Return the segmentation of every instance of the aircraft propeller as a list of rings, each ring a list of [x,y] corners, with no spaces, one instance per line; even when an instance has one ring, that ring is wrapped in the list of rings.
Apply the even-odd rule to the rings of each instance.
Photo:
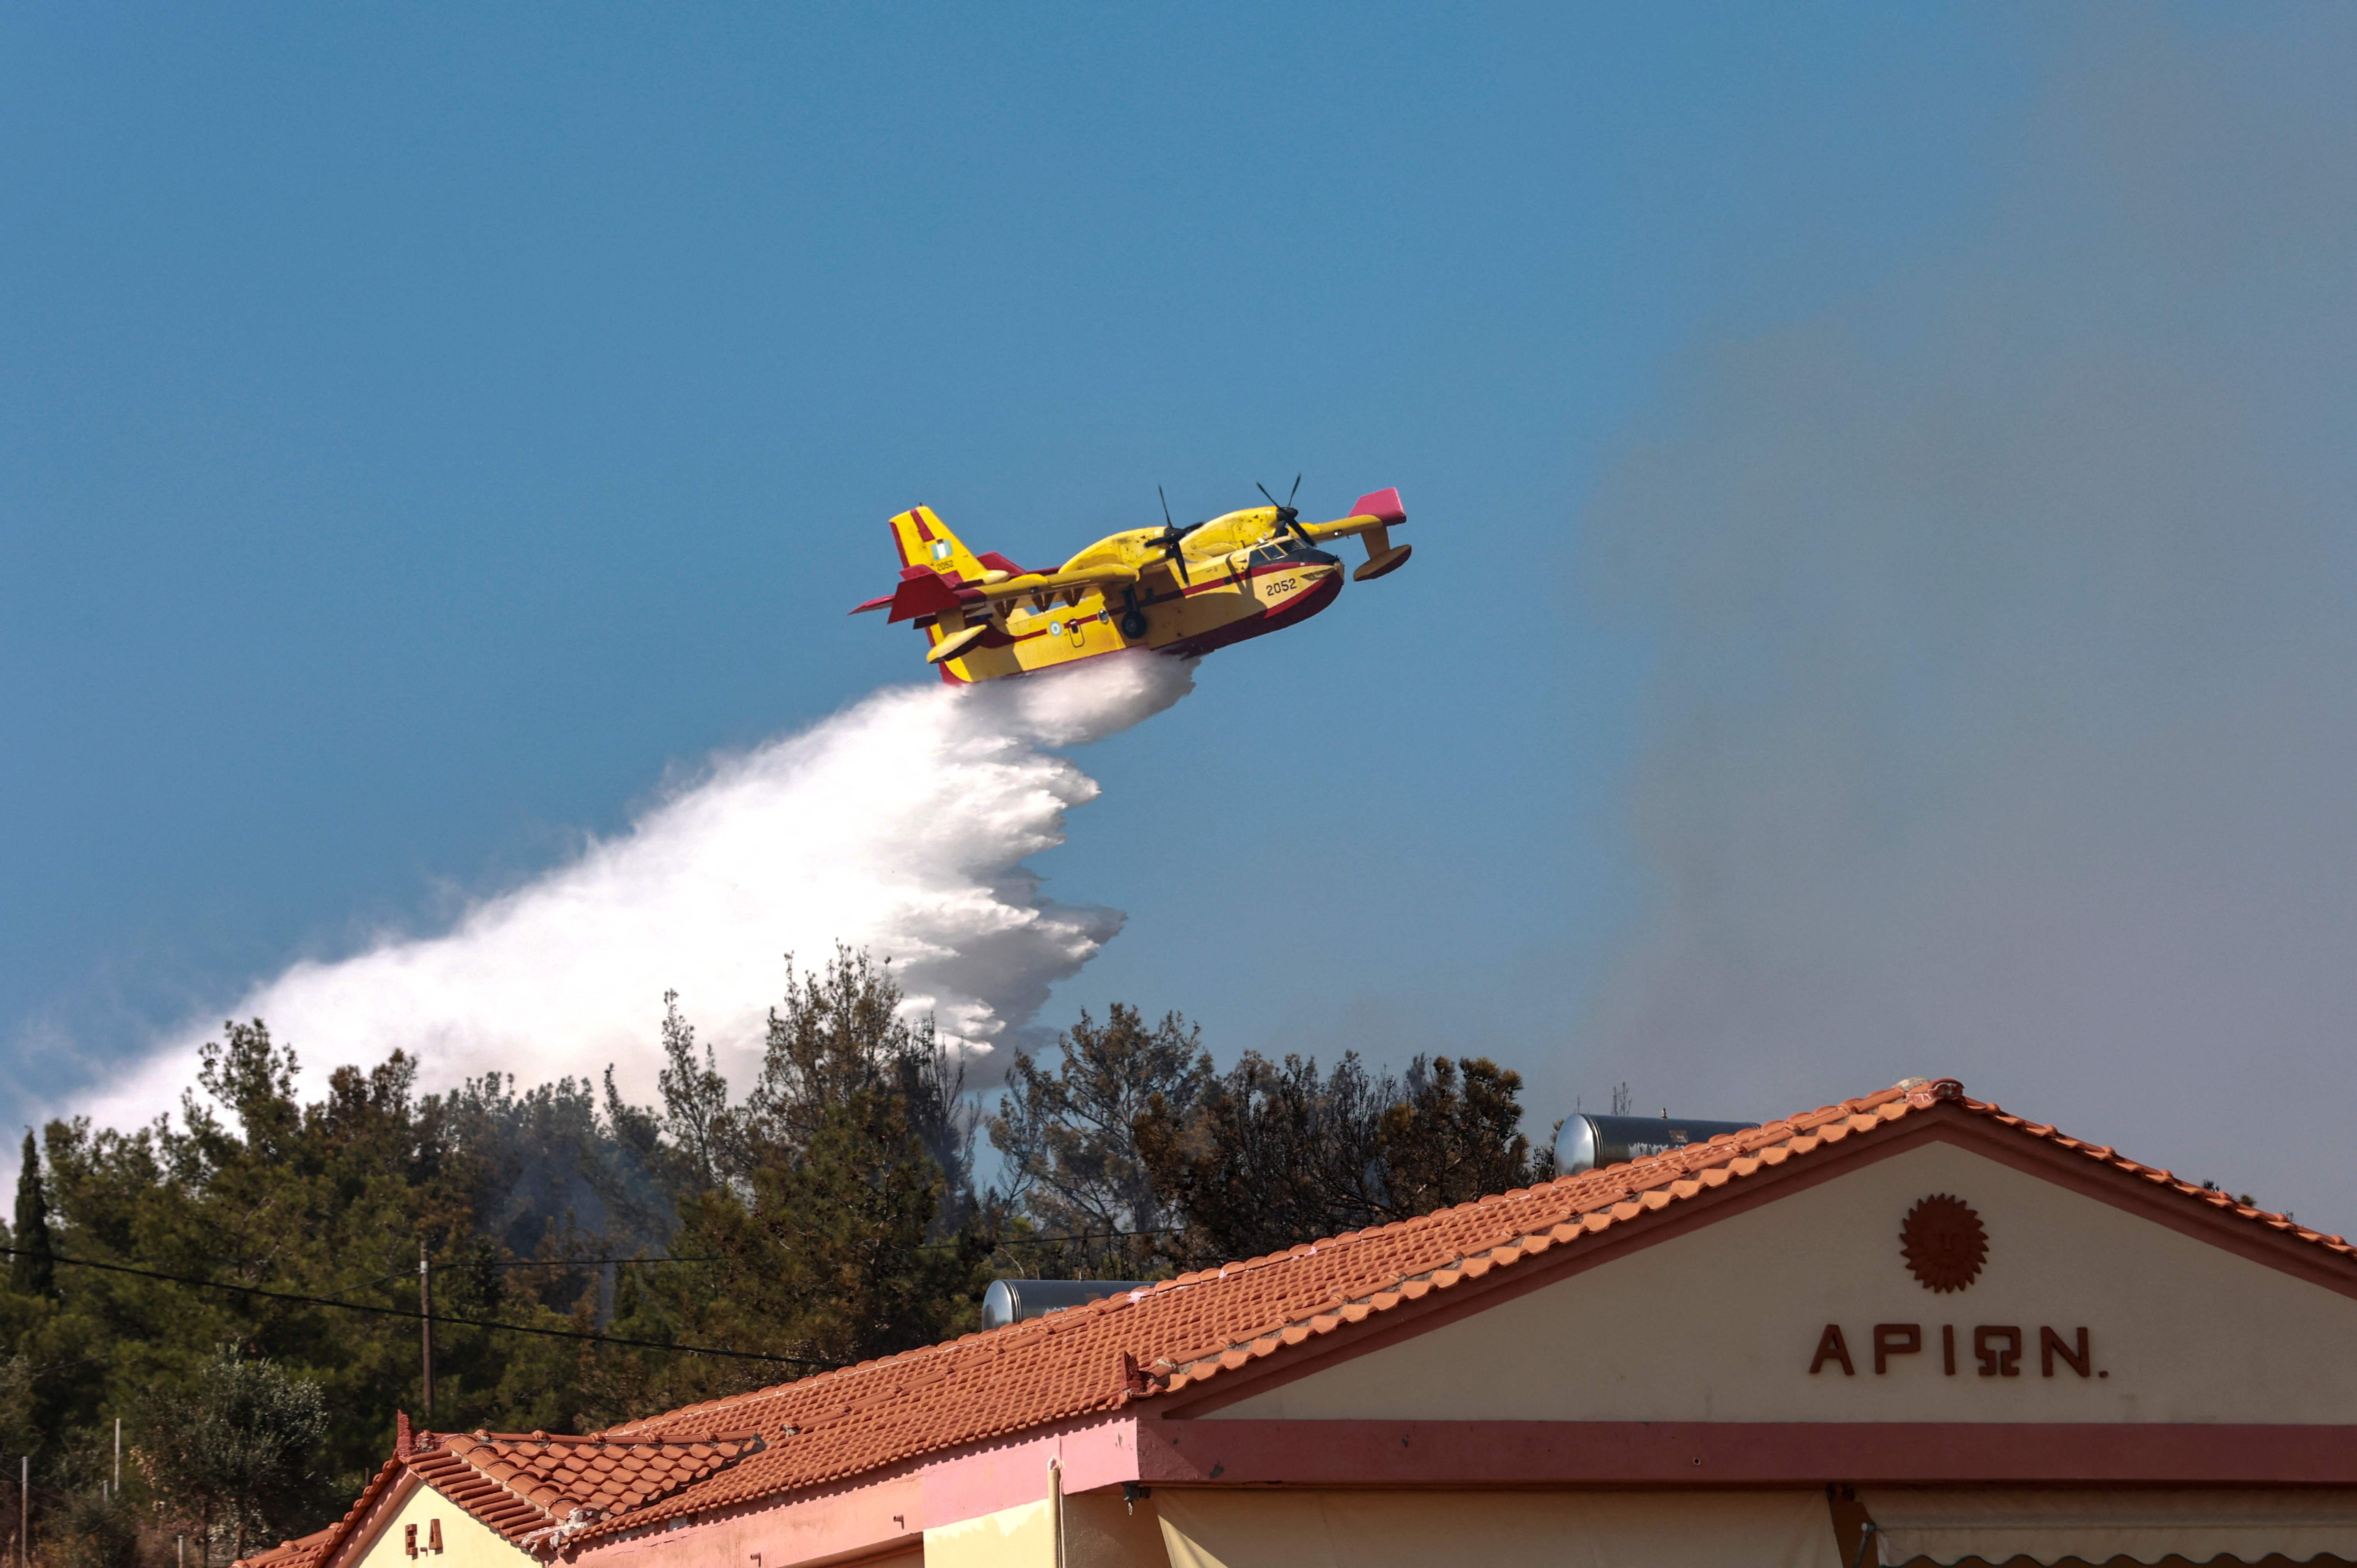
[[[1290,531],[1295,533],[1304,546],[1312,546],[1315,542],[1301,526],[1297,509],[1291,503],[1297,494],[1302,477],[1297,474],[1286,502],[1278,503],[1265,487],[1256,483],[1256,487],[1275,509],[1279,532]]]
[[[1157,495],[1160,499],[1166,520],[1166,529],[1149,542],[1164,549],[1166,559],[1171,563],[1182,583],[1190,585],[1181,549],[1182,542],[1187,534],[1202,526],[1201,522],[1193,523],[1182,530],[1177,526],[1171,517],[1163,488],[1157,484]]]

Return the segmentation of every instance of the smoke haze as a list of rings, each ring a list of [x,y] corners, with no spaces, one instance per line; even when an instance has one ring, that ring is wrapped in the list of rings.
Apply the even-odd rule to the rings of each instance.
[[[2031,120],[2022,164],[2036,172],[1986,233],[1889,290],[1714,357],[1596,498],[1590,526],[1605,590],[1659,638],[1632,811],[1652,903],[1593,1005],[1583,1081],[1631,1079],[1643,1110],[1668,1097],[1692,1114],[1775,1113],[1921,1074],[1960,1076],[1973,1092],[2337,1230],[2357,1224],[2349,1038],[2357,1017],[2357,645],[2352,619],[2352,351],[2357,341],[2357,104],[2341,70],[2357,38],[2345,12],[2272,12],[2317,24],[2298,39],[2182,35],[2142,10],[2103,12]]]
[[[1055,983],[1076,972],[1123,925],[1120,911],[1054,903],[1022,862],[1062,842],[1064,811],[1095,797],[1096,783],[1050,747],[1100,740],[1169,706],[1192,689],[1192,665],[1159,656],[1114,656],[1053,676],[960,690],[941,685],[887,689],[805,731],[715,762],[619,835],[521,888],[478,904],[441,937],[388,940],[353,958],[298,963],[237,1001],[232,1015],[264,1017],[278,1040],[296,1045],[315,1089],[325,1069],[404,1049],[419,1058],[429,1087],[497,1069],[528,1085],[615,1066],[619,1087],[636,1101],[652,1100],[662,993],[669,989],[738,1082],[758,1059],[768,1006],[785,987],[785,951],[815,967],[842,941],[891,961],[913,1016],[931,1012],[983,1083],[1003,1071],[993,1049],[1031,1019]],[[83,1106],[101,1124],[134,1125],[173,1104],[217,1018],[192,1020],[111,1094]]]

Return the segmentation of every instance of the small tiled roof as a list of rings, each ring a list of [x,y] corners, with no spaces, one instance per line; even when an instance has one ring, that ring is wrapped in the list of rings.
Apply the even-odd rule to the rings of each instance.
[[[406,1472],[408,1430],[404,1415],[402,1421],[403,1449],[382,1466],[339,1521],[322,1530],[249,1557],[233,1560],[231,1568],[315,1568],[328,1557],[396,1479]]]
[[[235,1568],[312,1568],[326,1553],[343,1526],[339,1523],[294,1540],[282,1541],[277,1546],[239,1560]]]
[[[623,1440],[545,1434],[511,1434],[479,1431],[470,1434],[419,1433],[382,1467],[337,1525],[235,1563],[231,1568],[317,1568],[396,1480],[413,1475],[511,1542],[528,1550],[561,1541],[589,1524],[654,1503],[712,1476],[764,1446],[758,1434],[743,1432],[680,1439],[645,1438]]]
[[[656,1437],[619,1439],[534,1434],[495,1434],[480,1431],[471,1434],[422,1434],[409,1466],[415,1475],[511,1541],[520,1542],[544,1530],[576,1529],[597,1520],[626,1515],[704,1480],[764,1446],[759,1435],[751,1432],[713,1433],[673,1440]]]
[[[522,1545],[546,1542],[555,1500],[600,1510],[572,1522],[563,1533],[576,1545],[665,1520],[840,1480],[923,1455],[1167,1396],[1566,1247],[1590,1245],[1722,1187],[1760,1180],[1856,1140],[1875,1140],[1924,1115],[1961,1116],[2072,1154],[2193,1204],[2308,1245],[2357,1279],[2357,1247],[2292,1222],[1966,1097],[1955,1080],[1912,1080],[1889,1090],[1652,1156],[1155,1284],[1073,1309],[847,1369],[627,1423],[591,1439],[447,1439],[442,1464],[466,1466],[488,1511],[468,1509]],[[628,1454],[748,1443],[751,1434],[765,1441],[738,1462],[660,1489],[603,1482],[617,1502],[598,1505],[565,1444]],[[292,1560],[265,1568],[313,1568]]]

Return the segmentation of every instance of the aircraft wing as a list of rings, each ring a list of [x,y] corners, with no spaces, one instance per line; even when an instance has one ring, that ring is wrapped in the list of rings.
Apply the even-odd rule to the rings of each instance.
[[[1138,582],[1140,571],[1125,565],[1106,564],[1069,571],[1023,574],[965,586],[991,600],[1022,597],[1040,594],[1053,594],[1095,587],[1122,586]]]
[[[1049,594],[1076,593],[1092,587],[1125,585],[1138,581],[1139,572],[1130,567],[1109,564],[1073,571],[1010,574],[995,567],[978,583],[956,583],[928,567],[911,566],[903,572],[903,580],[894,594],[869,599],[847,613],[854,614],[888,607],[892,623],[997,600]]]

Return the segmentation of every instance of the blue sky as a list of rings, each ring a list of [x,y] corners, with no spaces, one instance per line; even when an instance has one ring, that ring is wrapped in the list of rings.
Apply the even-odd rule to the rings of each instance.
[[[1690,1055],[1662,1068],[1610,1010],[1676,868],[1644,828],[1664,740],[1697,710],[1677,592],[1617,579],[1597,551],[1655,538],[1621,479],[1646,451],[1712,453],[1728,355],[1835,319],[1887,367],[1983,275],[2011,276],[2056,144],[2101,147],[2073,105],[2119,105],[2142,50],[2318,99],[2348,37],[2296,10],[2272,33],[2229,13],[1864,6],[981,8],[11,8],[0,27],[0,1020],[16,1117],[73,1100],[176,1026],[219,1011],[296,959],[340,957],[387,929],[424,932],[627,824],[679,768],[800,727],[918,670],[913,637],[841,612],[890,582],[887,513],[923,499],[978,546],[1043,560],[1154,516],[1154,485],[1200,517],[1303,474],[1306,511],[1396,483],[1413,513],[1414,566],[1294,632],[1211,659],[1187,702],[1078,757],[1105,789],[1038,866],[1056,897],[1125,909],[1129,925],[1040,1015],[1049,1026],[1115,996],[1200,1017],[1216,1049],[1491,1050],[1528,1071],[1544,1120],[1626,1077],[1641,1101],[1761,1115],[1885,1083],[1880,1057],[1779,1047],[1766,1078]],[[2092,1100],[2026,1070],[2021,1093]]]

